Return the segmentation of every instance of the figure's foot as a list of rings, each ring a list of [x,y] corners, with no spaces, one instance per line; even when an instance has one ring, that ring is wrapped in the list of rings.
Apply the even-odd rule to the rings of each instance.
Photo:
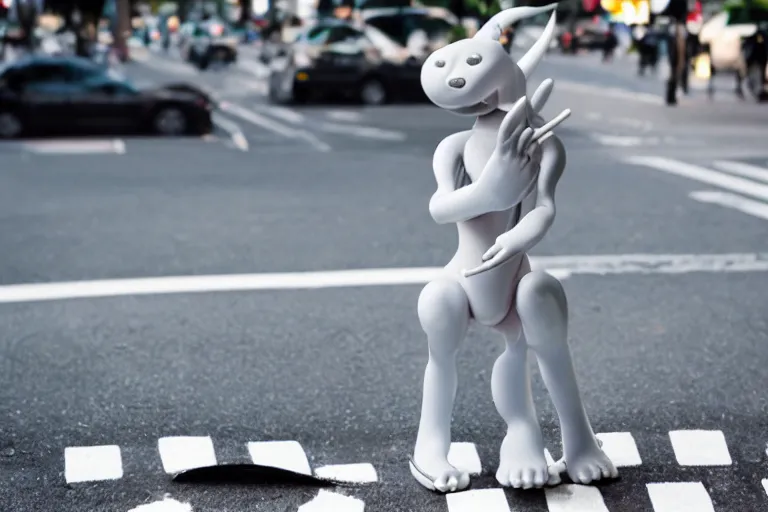
[[[466,489],[470,483],[470,477],[468,473],[460,470],[448,463],[446,456],[435,454],[430,454],[418,453],[418,455],[411,459],[409,464],[411,473],[418,482],[427,489],[444,493],[461,491]]]
[[[548,467],[544,452],[545,448],[540,428],[535,420],[527,420],[508,427],[508,432],[502,443],[500,453],[500,465],[496,475],[497,481],[503,486],[521,489],[540,488],[547,484],[549,479]]]
[[[603,479],[618,478],[618,471],[613,463],[603,451],[601,448],[601,444],[598,439],[594,438],[590,442],[574,446],[571,448],[566,447],[564,459],[566,472],[574,483],[582,484],[586,484]]]

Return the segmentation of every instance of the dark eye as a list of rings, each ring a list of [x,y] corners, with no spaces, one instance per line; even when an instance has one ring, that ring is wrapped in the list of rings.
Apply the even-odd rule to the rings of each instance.
[[[439,68],[441,68],[445,66],[445,61],[441,60],[437,60],[435,63],[435,66]]]
[[[482,57],[478,54],[472,54],[467,58],[466,62],[471,66],[477,65],[478,64],[482,61]]]

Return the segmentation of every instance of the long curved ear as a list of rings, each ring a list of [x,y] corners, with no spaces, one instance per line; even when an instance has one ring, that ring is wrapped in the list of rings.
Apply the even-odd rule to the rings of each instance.
[[[542,7],[532,7],[528,6],[518,7],[503,10],[495,15],[480,28],[473,38],[486,38],[495,40],[499,40],[502,30],[507,27],[520,20],[556,9],[557,3],[553,3]]]
[[[517,63],[527,80],[546,53],[550,45],[555,33],[556,23],[556,13],[554,10],[541,36],[536,42]]]

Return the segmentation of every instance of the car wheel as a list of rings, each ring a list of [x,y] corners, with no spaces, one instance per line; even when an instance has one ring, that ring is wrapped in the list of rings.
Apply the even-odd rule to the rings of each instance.
[[[16,115],[9,112],[0,112],[0,138],[13,138],[17,137],[22,133],[23,129],[22,123]]]
[[[760,102],[766,100],[765,83],[765,68],[757,63],[753,63],[748,70],[746,80],[747,84],[747,88],[753,100]]]
[[[381,105],[386,103],[388,99],[388,94],[384,84],[379,78],[369,78],[362,83],[360,90],[360,98],[365,105]]]
[[[165,136],[179,136],[187,133],[188,128],[188,124],[186,116],[183,111],[175,107],[163,107],[155,114],[152,122],[154,130],[158,133]]]

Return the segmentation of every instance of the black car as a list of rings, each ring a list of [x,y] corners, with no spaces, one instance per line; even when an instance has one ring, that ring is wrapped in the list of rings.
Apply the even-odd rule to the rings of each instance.
[[[353,98],[371,105],[381,105],[397,97],[403,99],[412,96],[421,98],[420,73],[420,62],[415,59],[409,59],[402,62],[392,62],[383,58],[380,52],[363,31],[347,23],[328,20],[319,23],[302,32],[285,56],[273,59],[270,66],[269,97],[273,102],[302,102],[321,97]]]
[[[28,57],[0,69],[0,138],[11,138],[23,135],[84,132],[102,134],[106,132],[137,133],[152,133],[174,136],[209,133],[212,128],[211,112],[215,104],[208,95],[188,85],[180,84],[145,90],[136,89],[130,82],[87,60],[74,57]]]
[[[761,102],[768,101],[768,22],[759,22],[755,33],[751,36],[744,39],[743,44],[743,49],[747,70],[746,82],[748,90],[753,99]]]

